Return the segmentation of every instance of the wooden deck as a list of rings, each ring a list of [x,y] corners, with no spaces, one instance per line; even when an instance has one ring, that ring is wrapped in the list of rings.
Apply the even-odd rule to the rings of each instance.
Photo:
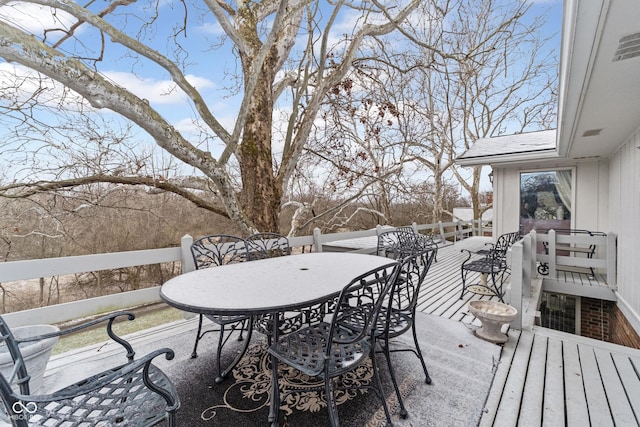
[[[510,330],[510,339],[504,347],[480,426],[599,426],[640,426],[640,351],[595,340],[541,328],[534,328],[534,332]]]
[[[473,251],[484,248],[486,243],[493,242],[491,237],[473,237],[458,242],[454,244],[440,248],[438,252],[437,261],[433,263],[426,278],[426,282],[422,286],[417,309],[423,312],[458,321],[464,321],[470,323],[475,319],[467,310],[468,301],[481,299],[498,301],[497,297],[482,296],[468,292],[460,299],[462,284],[460,266],[467,257],[466,253],[461,252],[461,248]],[[475,280],[480,277],[469,276]]]
[[[480,422],[480,426],[526,426],[640,426],[640,351],[574,335],[533,326],[532,330],[509,330],[509,341],[501,348],[499,360],[495,360],[495,373]],[[460,300],[461,284],[460,267],[466,256],[460,249],[478,250],[492,239],[484,237],[473,237],[442,248],[438,252],[437,262],[433,264],[421,289],[418,306],[420,311],[464,323],[471,329],[479,326],[479,322],[469,313],[467,305],[470,300],[498,298],[466,293]],[[195,323],[193,319],[180,322],[177,326],[162,326],[140,338],[142,342],[158,340],[158,333],[167,336],[192,334]],[[79,360],[67,355],[53,359],[63,365],[78,364]],[[57,373],[51,366],[47,372]],[[101,350],[101,357],[106,357],[106,352]],[[428,406],[429,402],[425,400],[423,405]],[[182,328],[177,334],[176,327]]]
[[[534,326],[531,331],[509,330],[509,340],[503,347],[480,426],[577,426],[640,426],[640,350],[633,349],[579,336]],[[490,238],[474,237],[443,248],[438,252],[438,261],[434,263],[421,290],[418,309],[427,313],[478,326],[478,321],[468,312],[467,305],[470,300],[483,299],[498,299],[468,293],[460,300],[461,283],[460,266],[466,256],[460,249],[479,250]],[[574,273],[565,278],[569,284],[557,280],[557,287],[568,286],[572,291],[581,288],[606,288],[600,280],[589,279],[586,275]]]

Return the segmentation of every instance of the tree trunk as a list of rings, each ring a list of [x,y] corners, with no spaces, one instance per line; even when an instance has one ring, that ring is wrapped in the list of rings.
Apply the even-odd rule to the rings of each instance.
[[[279,215],[281,200],[281,192],[276,182],[273,165],[271,146],[273,99],[272,85],[274,80],[274,73],[271,60],[267,59],[264,64],[253,95],[249,103],[246,124],[243,130],[242,142],[239,148],[239,157],[242,181],[243,186],[240,198],[242,208],[259,232],[279,232]],[[252,60],[243,60],[243,68],[250,69]]]

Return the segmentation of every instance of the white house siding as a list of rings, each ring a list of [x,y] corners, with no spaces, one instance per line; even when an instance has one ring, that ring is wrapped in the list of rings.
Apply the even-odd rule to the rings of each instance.
[[[640,128],[612,156],[610,160],[609,186],[608,191],[609,195],[608,202],[611,229],[618,234],[618,288],[620,307],[637,331],[640,331],[640,148]]]

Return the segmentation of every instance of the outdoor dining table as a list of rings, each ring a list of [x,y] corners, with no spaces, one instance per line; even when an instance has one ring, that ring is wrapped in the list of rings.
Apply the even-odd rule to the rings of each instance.
[[[271,314],[277,323],[272,329],[274,342],[279,330],[277,325],[278,313],[289,312],[306,308],[335,296],[355,277],[370,270],[387,264],[393,260],[373,255],[345,253],[323,253],[319,252],[264,259],[197,270],[180,275],[163,284],[160,291],[161,298],[169,305],[188,312],[216,315],[244,315],[253,316]],[[272,397],[274,388],[278,386],[277,364],[272,362]],[[269,422],[273,422],[275,411],[270,407]]]

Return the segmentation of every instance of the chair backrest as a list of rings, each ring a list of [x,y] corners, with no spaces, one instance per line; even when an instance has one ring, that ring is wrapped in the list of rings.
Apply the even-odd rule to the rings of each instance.
[[[338,299],[332,320],[326,352],[327,358],[331,360],[332,347],[333,343],[347,344],[359,341],[369,335],[373,338],[373,332],[383,303],[388,300],[388,295],[396,280],[399,270],[399,262],[393,262],[371,270],[353,279],[348,285],[344,287]],[[359,332],[354,335],[353,330]]]
[[[245,239],[247,247],[249,259],[252,260],[270,258],[291,255],[291,248],[287,237],[277,233],[266,232],[252,234]]]
[[[401,262],[395,284],[391,292],[388,306],[389,312],[393,311],[396,315],[413,316],[417,302],[421,286],[434,260],[437,250],[433,248],[416,253],[404,258]]]
[[[415,234],[415,230],[414,229],[412,226],[400,226],[395,228],[395,231],[401,231],[406,232],[411,234]]]
[[[191,246],[191,252],[195,263],[196,269],[201,269],[216,266],[247,261],[248,254],[244,239],[240,237],[221,234],[216,234],[203,237],[194,241]]]
[[[415,239],[415,234],[413,231],[403,230],[393,230],[389,231],[383,232],[378,235],[377,248],[377,256],[388,256],[397,259],[400,253],[400,248],[407,247],[412,244]]]

